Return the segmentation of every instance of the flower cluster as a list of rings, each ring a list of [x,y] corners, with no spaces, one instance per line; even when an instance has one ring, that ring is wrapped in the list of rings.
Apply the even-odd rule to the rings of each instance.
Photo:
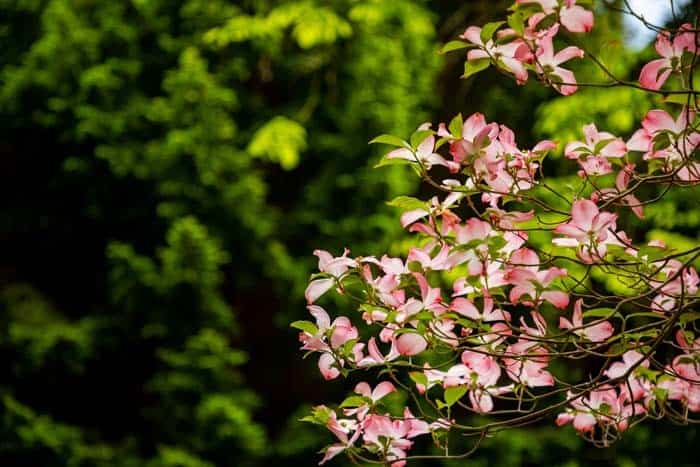
[[[582,58],[584,54],[583,50],[575,46],[568,46],[558,51],[554,50],[554,39],[562,29],[575,33],[589,32],[593,28],[594,20],[593,13],[576,4],[576,0],[518,0],[507,22],[509,27],[501,28],[506,22],[490,23],[483,27],[470,26],[460,37],[466,44],[450,43],[446,50],[469,47],[464,78],[493,64],[500,70],[513,75],[519,84],[525,84],[530,71],[564,95],[569,95],[577,91],[577,83],[573,71],[559,66],[574,58]]]
[[[354,391],[356,395],[348,397],[342,404],[342,416],[349,418],[338,418],[338,413],[325,406],[316,407],[310,421],[322,424],[335,435],[339,442],[327,447],[324,456],[320,462],[322,464],[346,450],[350,455],[357,450],[356,443],[367,451],[384,459],[393,467],[403,467],[406,463],[405,459],[407,452],[413,444],[412,439],[418,436],[449,429],[450,421],[440,420],[430,424],[414,417],[409,408],[405,407],[400,417],[394,417],[387,413],[379,413],[382,398],[397,390],[393,384],[387,381],[378,384],[373,390],[367,382],[358,383]]]
[[[383,134],[371,142],[393,146],[378,165],[408,164],[438,193],[425,200],[402,195],[388,204],[401,209],[400,224],[418,239],[402,256],[351,256],[347,249],[339,256],[317,249],[318,273],[312,276],[305,294],[311,319],[294,322],[304,352],[317,355],[319,371],[326,380],[377,371],[386,379],[374,388],[364,382],[336,409],[320,405],[307,420],[327,427],[339,441],[326,449],[322,463],[342,452],[365,461],[367,456],[395,467],[404,466],[415,437],[429,434],[438,446],[452,430],[485,436],[488,429],[455,422],[455,416],[490,415],[504,425],[517,413],[556,414],[556,425],[572,425],[581,436],[606,446],[635,423],[650,417],[685,421],[700,408],[700,340],[692,326],[698,315],[700,278],[693,266],[700,249],[674,250],[657,240],[639,244],[624,219],[644,218],[644,207],[671,189],[682,189],[700,182],[700,163],[695,161],[700,139],[696,109],[689,98],[676,117],[661,109],[650,110],[629,140],[598,129],[594,122],[583,127],[584,140],[563,145],[564,154],[578,174],[578,186],[562,193],[545,184],[542,165],[559,144],[546,140],[526,149],[517,144],[514,131],[477,113],[439,124],[422,123],[408,140]],[[448,43],[447,50],[469,47],[466,69],[474,73],[492,63],[524,83],[531,72],[566,96],[576,90],[575,76],[558,65],[583,53],[573,45],[555,52],[553,40],[560,30],[578,33],[592,30],[593,14],[572,0],[518,0],[505,28],[502,22],[467,28],[458,44]],[[660,33],[656,48],[665,58],[644,66],[642,85],[655,68],[654,86],[661,86],[671,73],[684,73],[683,53],[696,51],[697,32],[684,25],[675,35]],[[587,358],[598,370],[581,381],[569,382],[553,362],[569,364]],[[415,405],[392,412],[383,409],[383,398],[399,388],[412,394]],[[332,319],[320,304],[334,290],[340,303],[354,303],[357,308]],[[610,274],[629,289],[624,297],[599,292],[595,281]]]
[[[668,31],[663,31],[658,34],[655,46],[657,52],[662,58],[653,60],[645,65],[640,72],[639,81],[642,86],[648,89],[655,90],[659,90],[673,73],[682,74],[684,55],[695,54],[700,53],[698,49],[697,32],[694,32],[691,24],[683,24],[673,38]]]

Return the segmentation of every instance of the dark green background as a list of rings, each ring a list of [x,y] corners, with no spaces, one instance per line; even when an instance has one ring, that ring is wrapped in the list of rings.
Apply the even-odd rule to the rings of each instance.
[[[381,132],[407,136],[420,123],[478,111],[513,128],[524,147],[541,138],[580,139],[580,126],[595,120],[601,128],[627,137],[654,100],[631,89],[585,90],[566,100],[534,83],[521,88],[492,70],[461,82],[462,53],[441,57],[434,52],[468,26],[502,17],[506,1],[341,0],[128,0],[0,0],[0,201],[0,466],[125,466],[174,467],[316,465],[318,448],[332,441],[331,434],[297,422],[312,405],[341,399],[351,386],[341,380],[323,384],[312,359],[302,360],[290,322],[305,316],[303,289],[316,260],[310,253],[318,247],[338,253],[346,245],[356,254],[402,253],[406,248],[395,210],[383,204],[397,194],[428,193],[402,168],[372,169],[381,153],[366,142]],[[470,459],[449,465],[616,465],[625,466],[694,465],[698,455],[696,429],[656,423],[633,429],[621,444],[606,450],[593,449],[577,438],[571,428],[555,429],[548,419],[536,427],[499,434]],[[679,247],[697,244],[700,219],[696,190],[687,190],[647,210],[647,220],[624,225],[637,238],[662,238]],[[651,48],[638,53],[626,49],[620,16],[600,10],[595,35],[583,40],[624,76],[634,77],[644,61],[655,56]],[[549,162],[549,174],[563,184],[575,171],[555,155]],[[579,67],[580,79],[601,79],[594,69]],[[614,277],[597,279],[614,290]]]

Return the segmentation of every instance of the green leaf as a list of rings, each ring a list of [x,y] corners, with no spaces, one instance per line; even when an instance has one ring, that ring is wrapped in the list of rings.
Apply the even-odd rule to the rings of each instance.
[[[453,405],[465,395],[467,391],[467,387],[463,385],[461,386],[456,386],[445,389],[444,393],[445,401],[448,407],[450,407]]]
[[[387,205],[400,208],[400,209],[405,210],[426,209],[427,203],[424,201],[413,197],[407,196],[399,196],[386,203]]]
[[[415,149],[428,137],[436,133],[432,130],[418,130],[412,134],[410,138],[410,143],[412,148]]]
[[[488,238],[488,246],[489,252],[495,253],[504,247],[507,243],[504,237],[500,236],[493,236]]]
[[[409,165],[416,164],[416,162],[401,158],[389,158],[383,157],[373,168],[378,168],[386,166],[399,165]]]
[[[301,153],[307,148],[307,131],[301,124],[282,116],[276,116],[256,131],[251,138],[247,148],[248,152],[254,157],[263,158],[279,163],[284,170],[291,170],[298,165]]]
[[[309,321],[305,321],[296,321],[290,324],[290,327],[298,329],[303,331],[312,335],[316,335],[318,331],[317,326],[313,323]]]
[[[639,248],[638,258],[646,258],[646,262],[654,262],[670,254],[669,250],[655,246],[644,245]]]
[[[465,62],[464,71],[463,75],[460,78],[465,79],[475,74],[484,70],[489,67],[490,63],[490,58],[481,58],[474,60],[469,60]]]
[[[406,147],[406,148],[410,147],[407,142],[398,137],[391,135],[387,134],[383,134],[378,136],[370,141],[369,144],[386,144],[398,147]]]
[[[666,319],[666,318],[663,314],[656,312],[638,312],[625,315],[629,318],[639,318],[643,317],[648,318],[653,318],[658,320],[661,319]]]
[[[303,418],[299,420],[301,421],[308,422],[321,425],[325,425],[329,422],[331,415],[330,415],[332,411],[329,408],[321,406],[312,408],[312,414]]]
[[[428,380],[424,373],[422,372],[415,371],[409,373],[409,377],[417,384],[423,385],[423,386],[427,387],[428,385]]]
[[[697,320],[700,319],[700,312],[689,312],[681,314],[680,319],[681,324],[685,325],[686,324]]]
[[[358,407],[366,404],[368,402],[367,401],[364,397],[356,395],[352,395],[354,396],[350,396],[343,401],[340,405],[341,408],[350,407]]]
[[[507,23],[517,34],[522,36],[524,32],[524,22],[525,18],[523,13],[520,11],[516,11],[507,17]]]
[[[653,151],[658,151],[663,149],[667,147],[671,144],[670,139],[669,132],[663,131],[654,136],[653,141]]]
[[[595,144],[593,152],[595,154],[599,154],[602,150],[605,147],[610,143],[614,141],[614,138],[605,138],[607,139],[602,139]]]
[[[490,22],[485,24],[482,28],[480,35],[481,40],[485,43],[491,39],[498,28],[499,28],[506,22],[502,21],[496,22]]]
[[[438,53],[443,54],[456,50],[458,50],[470,47],[471,45],[459,40],[455,40],[447,43],[440,49]]]
[[[396,329],[394,332],[394,336],[397,336],[405,334],[413,334],[422,335],[420,328],[420,327],[416,329],[412,328],[404,328]]]
[[[435,147],[435,152],[446,143],[450,142],[450,141],[447,137],[443,137],[437,140]]]
[[[588,318],[610,318],[614,316],[621,317],[620,313],[615,311],[613,308],[596,308],[583,312],[583,317]]]
[[[680,94],[676,94],[674,93],[664,97],[663,102],[668,103],[683,105],[687,105],[689,101],[689,95],[684,93]],[[690,101],[692,104],[692,97]]]
[[[410,316],[411,320],[426,321],[434,320],[435,316],[432,312],[425,310],[413,315]]]
[[[452,136],[458,139],[461,138],[462,134],[463,122],[463,118],[461,113],[460,113],[452,119],[449,124],[448,129]]]

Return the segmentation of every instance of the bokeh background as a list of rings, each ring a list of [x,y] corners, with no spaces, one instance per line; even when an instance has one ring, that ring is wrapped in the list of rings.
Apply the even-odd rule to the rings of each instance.
[[[341,380],[323,383],[312,359],[302,360],[290,322],[305,317],[303,289],[316,260],[310,253],[318,247],[338,253],[346,245],[355,254],[403,253],[407,246],[394,209],[384,203],[398,194],[428,192],[401,166],[372,170],[382,150],[366,143],[381,132],[407,135],[419,124],[477,111],[514,129],[524,147],[542,138],[579,139],[580,126],[595,120],[601,128],[627,137],[649,106],[660,102],[632,89],[585,89],[566,100],[533,82],[521,88],[492,70],[466,81],[459,80],[463,55],[438,56],[438,47],[467,26],[496,19],[510,3],[499,0],[0,0],[0,423],[0,466],[121,466],[180,467],[316,465],[318,449],[332,440],[330,433],[298,421],[312,405],[342,398],[352,386]],[[491,437],[472,458],[443,465],[488,466],[663,466],[699,465],[697,429],[652,422],[631,430],[621,443],[606,449],[590,448],[570,428],[558,429],[550,421]],[[652,36],[619,14],[600,9],[594,34],[582,40],[620,75],[634,78],[645,60],[653,58]],[[625,229],[638,238],[660,238],[679,248],[697,245],[700,221],[699,190],[692,188],[648,208],[645,221],[626,220]],[[651,7],[657,20],[677,24],[664,0],[636,0],[640,8]],[[549,164],[553,183],[565,184],[573,169],[555,153]],[[601,79],[596,70],[577,64],[580,80]],[[698,6],[676,1],[677,18]],[[599,283],[615,291],[615,278],[602,278]]]

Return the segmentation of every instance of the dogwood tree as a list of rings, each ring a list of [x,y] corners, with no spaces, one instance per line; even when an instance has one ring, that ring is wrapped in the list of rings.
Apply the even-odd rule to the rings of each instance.
[[[657,240],[643,244],[616,225],[624,212],[643,219],[645,206],[700,182],[698,96],[695,73],[700,47],[698,19],[671,30],[643,23],[658,30],[655,47],[659,57],[644,65],[636,82],[616,77],[602,62],[576,45],[577,36],[594,30],[594,8],[615,6],[572,0],[517,0],[503,21],[467,27],[459,39],[445,44],[443,52],[467,50],[464,78],[492,66],[522,84],[533,77],[566,97],[584,86],[624,86],[665,96],[666,108],[651,108],[628,140],[590,123],[581,129],[581,141],[542,141],[527,149],[518,144],[512,130],[477,113],[435,125],[423,122],[408,139],[383,134],[371,142],[392,147],[379,164],[406,164],[438,194],[426,200],[401,195],[389,203],[403,210],[399,222],[417,238],[406,257],[338,255],[317,249],[319,273],[312,276],[306,294],[311,320],[294,322],[304,351],[318,356],[318,368],[326,380],[348,377],[364,379],[339,406],[319,405],[305,420],[327,426],[337,441],[326,448],[320,464],[343,452],[354,459],[400,467],[412,458],[430,455],[411,452],[416,437],[429,436],[444,458],[469,456],[488,434],[549,418],[559,426],[571,424],[579,434],[597,445],[607,446],[631,426],[649,418],[688,423],[700,412],[700,334],[697,328],[700,277],[691,264],[700,256],[700,246],[678,251]],[[546,156],[560,144],[580,182],[564,192],[546,183]],[[608,77],[606,81],[581,83],[567,66],[572,60],[592,60]],[[328,293],[342,294],[357,304],[355,310],[332,315],[317,303]],[[397,389],[409,394],[409,404],[397,414],[382,405],[383,398]],[[601,274],[614,275],[626,288],[626,294],[612,294],[591,277]],[[451,451],[448,439],[457,432],[474,441],[466,452]],[[586,363],[578,378],[556,371],[557,364]],[[475,424],[473,414],[489,414],[486,422]],[[531,242],[532,235],[545,236],[546,242]],[[624,13],[638,16],[625,1]]]

